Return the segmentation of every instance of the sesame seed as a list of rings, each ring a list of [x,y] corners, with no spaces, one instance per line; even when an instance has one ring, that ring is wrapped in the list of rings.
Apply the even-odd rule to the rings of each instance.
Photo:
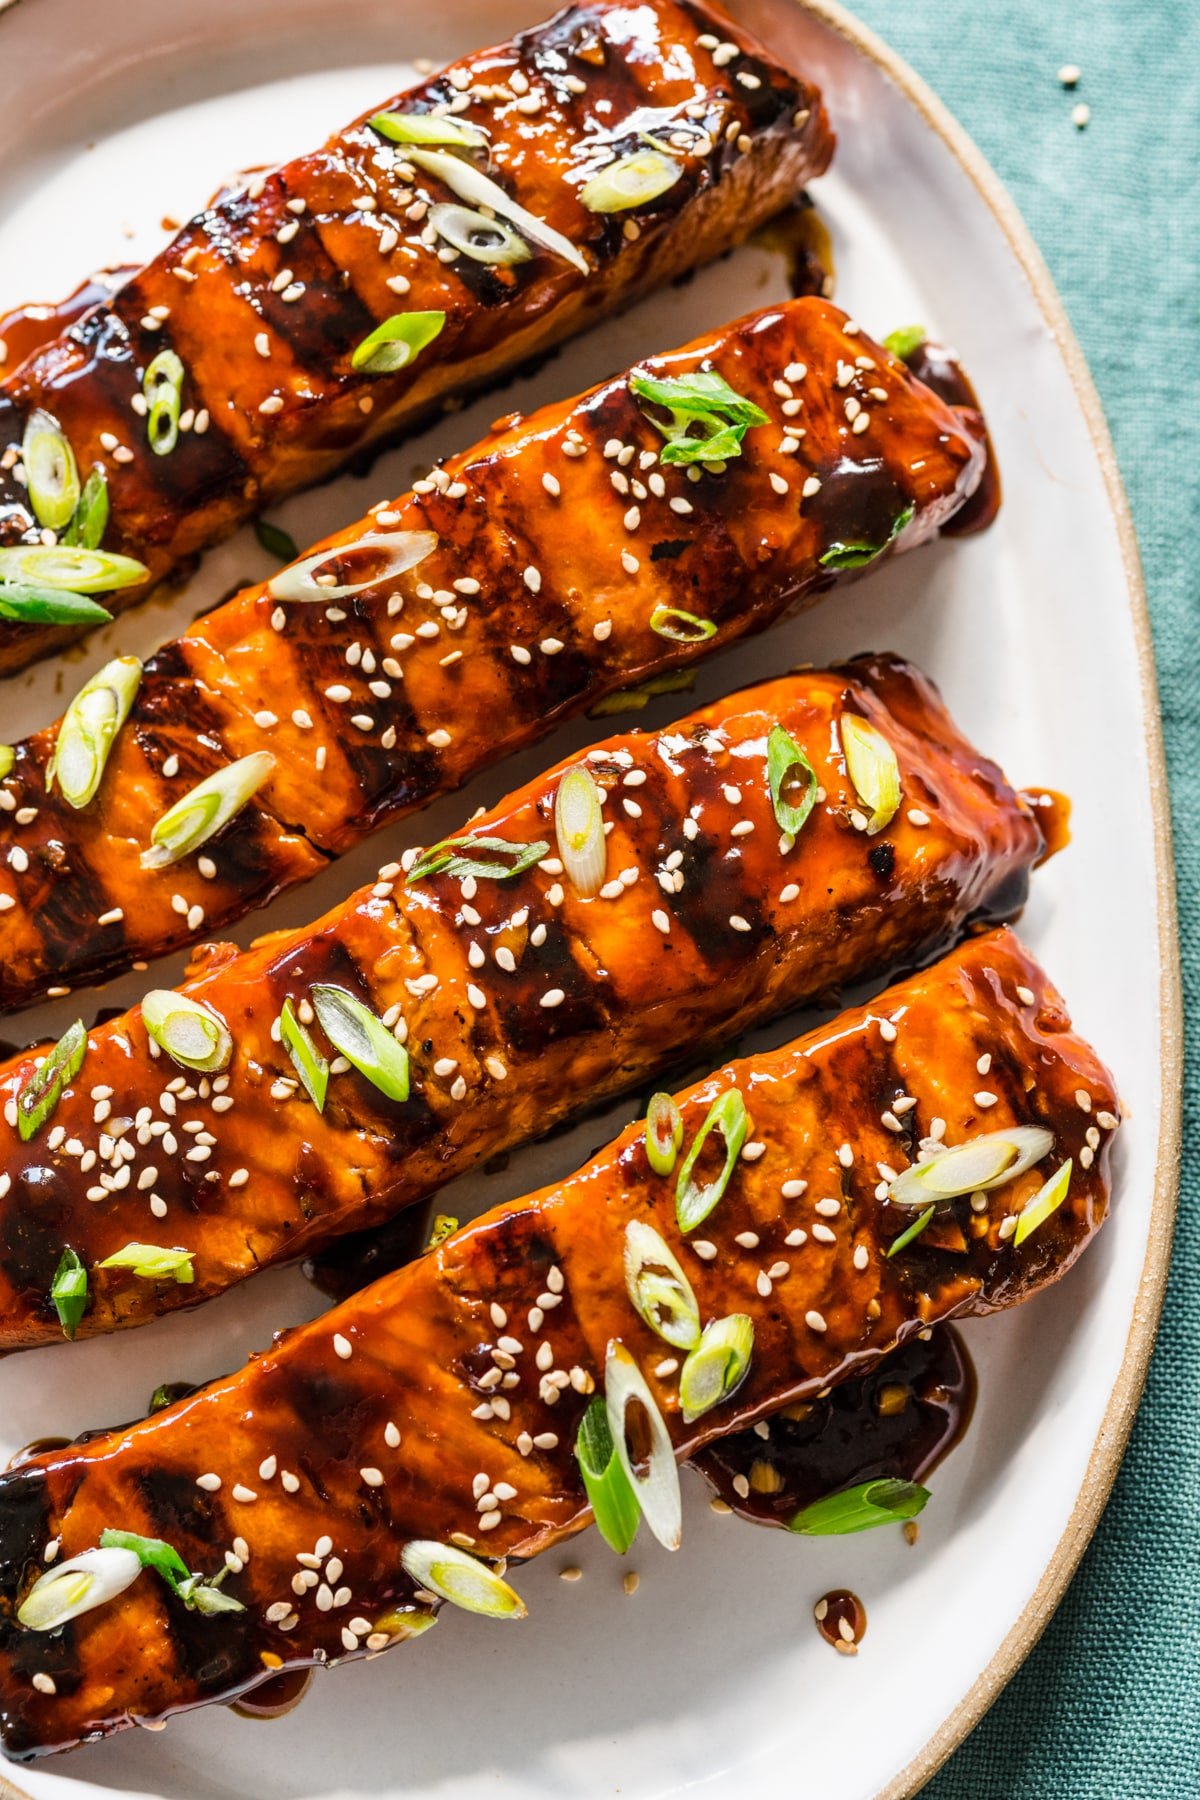
[[[384,1483],[384,1476],[378,1468],[372,1467],[364,1467],[359,1470],[360,1477],[365,1484],[372,1487],[381,1487]]]
[[[974,1095],[975,1104],[982,1109],[989,1108],[997,1103],[997,1095],[987,1090],[979,1090]]]
[[[222,1487],[222,1478],[214,1473],[207,1473],[198,1477],[196,1481],[197,1486],[207,1492],[216,1492]]]
[[[347,1360],[351,1358],[353,1351],[350,1341],[343,1335],[335,1332],[333,1339],[333,1345],[335,1352],[340,1359]]]
[[[823,1315],[814,1310],[808,1310],[805,1315],[805,1322],[812,1331],[823,1334],[827,1329],[827,1325]]]

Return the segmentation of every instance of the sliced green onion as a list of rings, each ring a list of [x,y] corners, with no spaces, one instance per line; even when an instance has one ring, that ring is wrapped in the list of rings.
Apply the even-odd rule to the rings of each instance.
[[[153,1391],[148,1408],[148,1414],[152,1415],[174,1405],[197,1391],[197,1385],[184,1382],[162,1383]]]
[[[626,1290],[632,1305],[650,1329],[677,1349],[690,1350],[700,1339],[699,1306],[689,1280],[675,1256],[657,1231],[642,1220],[629,1220],[625,1233],[623,1267]]]
[[[590,1403],[580,1421],[575,1446],[575,1453],[596,1524],[603,1538],[617,1554],[625,1554],[636,1537],[641,1515],[637,1498],[617,1453],[610,1428],[606,1403],[603,1397],[597,1395]]]
[[[145,580],[150,573],[146,565],[130,557],[111,552],[61,544],[54,546],[29,545],[0,549],[0,581],[42,589],[61,590],[70,598],[127,588]]]
[[[165,1541],[107,1527],[101,1532],[101,1548],[129,1551],[137,1557],[141,1566],[159,1574],[173,1592],[188,1608],[204,1615],[246,1611],[244,1604],[222,1592],[220,1586],[229,1572],[226,1566],[214,1577],[204,1578],[189,1572],[185,1563],[174,1547]]]
[[[37,409],[31,415],[25,427],[22,444],[22,461],[26,476],[27,490],[34,515],[41,526],[57,532],[69,525],[79,502],[81,490],[77,464],[70,442],[58,421],[44,409]]]
[[[355,370],[373,375],[391,374],[402,370],[426,347],[438,337],[444,327],[446,316],[444,310],[399,312],[386,320],[361,341],[351,354],[351,365]]]
[[[233,1041],[224,1019],[206,1004],[171,990],[153,990],[144,996],[141,1005],[143,1022],[150,1037],[179,1065],[204,1073],[215,1073],[227,1068],[232,1056]]]
[[[453,1545],[427,1540],[411,1540],[401,1551],[401,1563],[406,1573],[418,1584],[448,1602],[470,1612],[501,1620],[521,1619],[527,1616],[527,1609],[519,1594],[484,1562]]]
[[[155,455],[164,456],[172,452],[177,445],[182,404],[182,388],[185,375],[184,365],[176,352],[168,349],[158,353],[147,367],[143,379],[143,393],[148,406],[147,421],[147,438]]]
[[[329,1062],[321,1055],[308,1031],[296,1016],[290,997],[285,999],[279,1019],[280,1036],[299,1078],[318,1112],[324,1112],[329,1076]]]
[[[50,1290],[50,1298],[55,1307],[64,1335],[68,1340],[73,1339],[86,1307],[88,1292],[88,1276],[86,1267],[76,1252],[68,1246],[62,1252]]]
[[[332,1044],[376,1087],[390,1099],[403,1103],[410,1096],[409,1054],[370,1008],[340,987],[318,983],[312,989],[312,1000],[320,1025]]]
[[[299,549],[294,540],[284,529],[267,520],[260,519],[255,522],[255,533],[258,543],[267,553],[275,556],[283,563],[295,562],[299,555]]]
[[[195,1253],[178,1247],[169,1248],[137,1242],[131,1242],[96,1266],[103,1268],[129,1269],[138,1277],[153,1280],[174,1280],[181,1285],[188,1285],[194,1282],[193,1257]]]
[[[114,1599],[137,1579],[142,1566],[136,1554],[126,1549],[97,1547],[45,1571],[35,1583],[17,1611],[17,1619],[28,1629],[44,1632],[52,1631],[87,1612]]]
[[[487,147],[488,140],[484,133],[472,125],[448,115],[410,112],[380,112],[368,121],[369,126],[391,142],[407,145],[446,145],[472,150]]]
[[[1061,1206],[1067,1195],[1072,1175],[1073,1159],[1068,1159],[1043,1185],[1024,1207],[1018,1216],[1012,1240],[1013,1246],[1018,1246],[1036,1230]]]
[[[943,1204],[955,1198],[978,1191],[985,1191],[1013,1180],[1045,1156],[1053,1147],[1055,1134],[1041,1127],[1015,1127],[973,1137],[958,1145],[947,1148],[907,1168],[889,1185],[889,1200],[898,1205],[914,1207]]]
[[[644,148],[626,155],[591,177],[580,190],[579,196],[583,205],[592,212],[610,214],[646,204],[659,197],[675,185],[684,170],[678,161],[656,149]]]
[[[927,329],[921,325],[910,325],[899,328],[888,334],[882,340],[884,347],[890,354],[905,362],[928,338]]]
[[[548,852],[549,844],[541,839],[525,844],[505,839],[480,836],[465,836],[442,841],[424,853],[406,876],[409,884],[443,873],[457,879],[469,877],[503,880],[515,878],[540,861]]]
[[[885,1254],[887,1259],[892,1258],[916,1239],[925,1230],[936,1212],[936,1204],[931,1204],[924,1213],[919,1214],[889,1245]]]
[[[435,1217],[426,1246],[426,1252],[435,1249],[458,1229],[460,1221],[457,1217],[439,1213]]]
[[[558,783],[554,816],[557,848],[565,870],[576,892],[583,898],[594,897],[605,881],[607,850],[600,790],[587,765],[579,763],[566,770]]]
[[[898,514],[886,539],[880,545],[861,542],[836,542],[818,559],[821,565],[838,571],[859,568],[873,562],[884,553],[910,522],[914,515],[915,507],[910,504]]]
[[[668,669],[636,686],[603,696],[588,709],[588,718],[599,718],[644,710],[650,700],[662,694],[691,691],[695,684],[695,671],[689,668]]]
[[[734,1086],[713,1103],[690,1148],[680,1171],[676,1188],[676,1216],[681,1230],[689,1233],[709,1215],[724,1193],[746,1138],[750,1122],[742,1093]],[[724,1166],[713,1180],[702,1185],[693,1179],[693,1170],[709,1136],[715,1130],[719,1132],[725,1144]]]
[[[431,209],[430,223],[435,233],[446,243],[472,260],[487,266],[512,266],[530,260],[533,252],[511,225],[484,213],[455,204],[441,203]]]
[[[663,464],[726,461],[741,454],[745,433],[750,427],[768,424],[768,414],[738,393],[714,371],[700,371],[690,375],[657,379],[634,372],[629,378],[629,388],[639,399],[666,409],[670,417],[665,422],[652,414],[646,415],[667,440],[660,457]]]
[[[816,773],[805,752],[779,724],[772,727],[768,737],[767,760],[768,781],[775,819],[782,833],[795,840],[813,810],[819,785]],[[783,789],[797,784],[801,772],[806,778],[806,784],[798,806],[783,798]]]
[[[86,479],[75,513],[61,538],[63,545],[95,550],[102,542],[110,514],[107,474],[102,465],[95,465]]]
[[[754,1326],[751,1317],[739,1313],[711,1321],[684,1362],[680,1377],[679,1395],[684,1419],[688,1424],[730,1397],[743,1382],[749,1370],[754,1341]]]
[[[900,770],[896,755],[888,741],[859,715],[844,713],[839,722],[839,733],[848,775],[859,799],[868,812],[867,835],[875,835],[891,821],[899,807],[901,796]]]
[[[381,1615],[374,1623],[374,1631],[385,1632],[395,1641],[406,1641],[421,1635],[437,1623],[437,1617],[435,1613],[413,1607],[392,1609]]]
[[[242,809],[270,776],[275,766],[275,758],[268,752],[255,752],[228,765],[203,780],[159,818],[151,832],[152,847],[140,855],[142,869],[160,869],[176,862],[206,842]]]
[[[682,1507],[679,1478],[673,1447],[665,1422],[651,1391],[632,1355],[618,1339],[608,1344],[605,1375],[605,1399],[609,1428],[618,1458],[650,1531],[665,1548],[673,1551],[679,1548],[682,1530]],[[636,1401],[644,1412],[650,1435],[647,1474],[639,1475],[631,1457],[627,1438],[629,1406]]]
[[[47,790],[52,790],[56,782],[65,800],[76,810],[87,806],[97,793],[115,738],[128,717],[142,679],[142,663],[134,656],[115,658],[88,681],[70,703],[61,722],[46,775]]]
[[[788,1530],[803,1535],[846,1535],[913,1518],[922,1511],[930,1496],[928,1489],[910,1481],[893,1478],[877,1478],[823,1497],[803,1508],[788,1522]]]
[[[0,578],[0,618],[20,623],[71,626],[94,625],[110,620],[113,616],[105,607],[85,596],[55,589],[8,582]]]
[[[15,764],[16,754],[12,745],[0,744],[0,780],[6,778],[11,772]]]
[[[692,644],[706,641],[716,635],[718,625],[679,608],[660,604],[655,607],[650,619],[650,627],[659,635],[672,641]]]
[[[678,1107],[671,1095],[660,1092],[652,1096],[647,1109],[645,1132],[645,1141],[647,1157],[654,1172],[661,1176],[668,1176],[674,1169],[683,1136],[683,1119]]]
[[[81,1020],[77,1020],[68,1029],[23,1083],[16,1097],[18,1131],[22,1141],[29,1141],[54,1112],[64,1089],[82,1067],[88,1044],[87,1034]]]
[[[471,164],[447,152],[415,148],[408,151],[408,160],[441,181],[462,200],[473,206],[487,207],[516,226],[523,236],[565,259],[587,276],[591,270],[586,259],[566,237],[514,201],[502,187]]]
[[[397,578],[419,564],[437,547],[438,539],[434,533],[424,530],[386,533],[371,533],[355,540],[317,553],[282,570],[267,583],[267,592],[275,599],[310,603],[340,601]],[[364,552],[384,555],[385,566],[365,580],[345,583],[322,581],[320,573],[327,565],[341,563]]]

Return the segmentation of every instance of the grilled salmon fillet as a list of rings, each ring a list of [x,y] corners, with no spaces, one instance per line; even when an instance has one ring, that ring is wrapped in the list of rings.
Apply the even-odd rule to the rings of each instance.
[[[834,992],[840,983],[927,960],[975,919],[1013,916],[1044,845],[1036,810],[959,734],[933,686],[911,665],[882,656],[790,676],[714,703],[657,734],[620,735],[516,791],[440,854],[384,866],[377,881],[307,929],[273,935],[247,954],[214,951],[208,971],[183,990],[228,1037],[221,1072],[201,1075],[160,1053],[140,1008],[92,1030],[80,1066],[28,1142],[19,1136],[19,1107],[39,1079],[33,1054],[7,1064],[0,1083],[0,1349],[63,1340],[49,1288],[67,1247],[90,1269],[81,1336],[138,1324],[174,1307],[193,1305],[268,1265],[307,1254],[343,1232],[375,1225],[489,1155],[540,1134],[566,1115],[772,1012]],[[278,1032],[285,1000],[311,1031],[316,1052],[332,1055],[311,1004],[324,984],[361,1000],[407,1046],[409,1098],[402,1102],[352,1067],[331,1074],[320,1114]],[[554,811],[566,772],[589,770],[602,817],[600,887],[586,898],[560,859]],[[899,810],[874,833],[848,769],[847,737],[865,724],[896,762]],[[98,1266],[133,1241],[189,1251],[183,1282]],[[795,838],[783,835],[770,780],[781,738],[796,786],[778,792],[813,803]],[[464,862],[430,873],[453,852]]]
[[[819,94],[741,29],[695,0],[589,0],[504,44],[461,60],[361,117],[319,149],[222,196],[184,227],[160,255],[0,382],[0,545],[43,545],[49,513],[24,480],[23,446],[31,417],[46,413],[64,435],[78,472],[103,470],[111,509],[101,547],[144,564],[146,578],[109,594],[109,610],[119,610],[270,502],[332,474],[355,454],[424,420],[446,398],[489,383],[631,300],[735,245],[826,168],[834,143]],[[13,620],[0,608],[0,672],[19,668],[64,640],[35,610]],[[402,314],[404,337],[374,356],[361,348],[380,326]],[[154,414],[156,395],[174,410],[175,425]]]
[[[414,1540],[453,1544],[486,1559],[529,1559],[589,1522],[573,1445],[582,1410],[605,1381],[614,1341],[633,1359],[679,1458],[871,1366],[894,1346],[940,1320],[988,1313],[1018,1302],[1061,1276],[1093,1236],[1108,1208],[1108,1149],[1119,1111],[1112,1082],[1030,955],[1007,930],[975,938],[932,968],[774,1053],[727,1066],[679,1096],[685,1151],[733,1089],[750,1112],[749,1134],[711,1213],[689,1234],[676,1224],[677,1178],[652,1171],[640,1121],[570,1179],[497,1209],[313,1323],[283,1335],[242,1370],[144,1422],[44,1456],[0,1479],[0,1733],[9,1755],[28,1758],[208,1701],[227,1700],[281,1669],[360,1657],[400,1641],[427,1620],[437,1601],[402,1565]],[[681,1413],[679,1358],[633,1306],[622,1269],[630,1222],[655,1229],[683,1269],[703,1321],[745,1314],[754,1330],[745,1381],[688,1424]],[[50,1558],[75,1558],[115,1528],[168,1542],[189,1570],[209,1577],[234,1558],[222,1591],[245,1609],[207,1617],[186,1608],[154,1573],[143,1572],[114,1599],[54,1630],[25,1629],[15,1614]],[[1034,1162],[973,1197],[950,1178],[925,1230],[896,1246],[919,1214],[893,1197],[891,1181],[919,1157],[1030,1127],[1044,1150]],[[1027,1235],[1017,1218],[1070,1158],[1063,1200]]]
[[[10,1009],[196,941],[311,874],[375,827],[419,806],[606,695],[728,644],[890,553],[936,535],[976,492],[986,466],[986,435],[978,411],[943,401],[832,304],[810,297],[759,312],[604,383],[578,400],[544,408],[441,467],[307,559],[208,614],[148,662],[92,785],[67,799],[59,766],[80,735],[54,726],[17,745],[0,791],[0,1006]],[[734,429],[724,461],[668,462],[678,430],[637,384],[718,380],[767,421]],[[263,752],[273,760],[262,784],[219,832],[169,865],[143,868],[157,821],[202,783]]]

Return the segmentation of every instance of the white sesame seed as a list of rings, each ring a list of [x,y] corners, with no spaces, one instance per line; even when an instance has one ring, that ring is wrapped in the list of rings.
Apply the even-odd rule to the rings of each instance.
[[[343,1335],[335,1332],[333,1339],[333,1345],[336,1355],[343,1360],[349,1360],[353,1353],[353,1347],[349,1340]]]

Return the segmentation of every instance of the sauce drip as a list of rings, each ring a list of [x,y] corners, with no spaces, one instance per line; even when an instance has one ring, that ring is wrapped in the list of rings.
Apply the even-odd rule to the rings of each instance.
[[[313,1668],[299,1668],[285,1671],[260,1684],[238,1700],[230,1703],[229,1710],[244,1718],[265,1721],[282,1718],[295,1709],[304,1697],[312,1681],[314,1673]]]
[[[1022,790],[1022,797],[1033,809],[1046,846],[1038,866],[1067,847],[1070,841],[1071,802],[1068,797],[1053,789]]]
[[[867,1616],[865,1606],[859,1597],[849,1590],[835,1588],[822,1596],[814,1605],[814,1618],[819,1634],[841,1654],[855,1656],[867,1629]]]
[[[44,1438],[36,1439],[18,1449],[6,1464],[6,1471],[13,1471],[22,1468],[39,1456],[70,1447],[71,1440],[65,1437],[49,1436]]]
[[[831,233],[809,196],[804,192],[795,204],[776,216],[754,234],[753,243],[769,251],[782,253],[786,261],[789,292],[795,297],[815,295],[831,298],[835,287],[835,263]]]
[[[947,349],[935,343],[923,340],[904,360],[913,374],[948,404],[972,409],[982,414],[971,382],[959,364]],[[982,531],[993,522],[998,513],[1002,499],[999,471],[992,440],[986,435],[987,458],[982,479],[974,494],[958,512],[941,527],[941,535],[949,537],[969,535]]]
[[[109,299],[134,270],[128,267],[96,272],[59,303],[27,304],[0,314],[0,378],[15,369],[26,357],[70,328],[91,308]]]

